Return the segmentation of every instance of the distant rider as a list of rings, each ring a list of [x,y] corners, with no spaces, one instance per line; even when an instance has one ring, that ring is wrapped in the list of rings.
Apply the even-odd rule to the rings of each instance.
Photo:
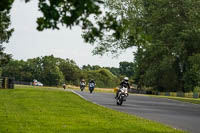
[[[89,82],[89,89],[91,94],[92,92],[93,91],[95,87],[95,83],[93,79]]]
[[[80,88],[83,89],[85,88],[86,84],[85,80],[83,78],[80,82]]]
[[[64,84],[62,85],[65,90],[66,88],[66,84]]]
[[[130,84],[129,86],[128,79],[129,81],[128,77],[123,78],[125,79],[120,83],[120,86],[116,94],[116,97],[114,98],[117,98],[119,93],[121,90],[120,89],[124,87],[126,87],[129,91],[130,87]]]

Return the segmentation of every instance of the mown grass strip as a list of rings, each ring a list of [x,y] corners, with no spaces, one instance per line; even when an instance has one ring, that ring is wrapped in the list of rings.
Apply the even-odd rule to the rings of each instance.
[[[94,92],[100,92],[111,93],[115,93],[114,90],[114,88],[96,88],[95,87]],[[67,88],[70,89],[76,90],[80,90],[81,89],[77,86],[75,86],[67,85]],[[85,87],[84,91],[89,92],[89,91],[88,87]]]
[[[46,87],[31,87],[19,86],[12,90],[0,90],[0,133],[103,133],[167,133],[183,133],[183,131],[177,130],[159,123],[137,117],[127,114],[116,111],[96,105],[82,99],[76,95],[70,92],[61,91],[56,89]]]
[[[200,98],[197,99],[191,98],[178,97],[166,96],[162,96],[152,95],[148,95],[148,96],[160,98],[165,98],[169,99],[176,100],[180,101],[185,102],[196,104],[200,104]]]

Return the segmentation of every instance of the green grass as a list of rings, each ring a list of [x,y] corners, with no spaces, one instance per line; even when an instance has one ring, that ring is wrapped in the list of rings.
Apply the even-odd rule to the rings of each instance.
[[[96,88],[95,87],[94,92],[98,92],[111,93],[115,93],[114,90],[114,88]],[[69,86],[71,85],[67,86],[68,89],[79,90],[81,89],[77,86]],[[89,92],[89,91],[88,87],[85,87],[84,91]]]
[[[45,87],[38,87],[16,86],[16,89],[12,90],[4,89],[0,89],[0,133],[183,133],[183,131],[177,130],[159,123],[137,117],[127,114],[116,111],[103,107],[96,105],[82,99],[74,94],[70,92],[63,91],[56,89]]]
[[[200,99],[189,98],[179,97],[165,96],[161,96],[151,95],[152,97],[165,98],[169,99],[176,100],[184,102],[192,103],[196,104],[200,104]],[[149,95],[148,94],[148,96],[149,96]]]

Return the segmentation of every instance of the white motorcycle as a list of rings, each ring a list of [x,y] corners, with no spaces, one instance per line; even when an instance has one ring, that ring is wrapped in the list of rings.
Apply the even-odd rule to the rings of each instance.
[[[83,91],[85,88],[85,84],[86,83],[82,82],[81,81],[80,86],[81,91]]]
[[[128,88],[126,87],[122,87],[122,89],[121,87],[117,98],[116,99],[116,104],[118,105],[122,105],[123,102],[127,100],[126,99],[128,96]]]

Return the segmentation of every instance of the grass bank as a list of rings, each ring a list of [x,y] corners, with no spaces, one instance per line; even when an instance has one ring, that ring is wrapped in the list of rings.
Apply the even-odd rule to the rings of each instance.
[[[93,104],[84,100],[72,93],[59,90],[47,87],[38,87],[16,86],[16,89],[12,90],[4,90],[0,89],[0,133],[183,133],[183,131],[177,130],[159,123],[147,120],[127,114],[116,111]]]
[[[94,91],[96,92],[100,92],[111,93],[115,93],[114,90],[114,88],[95,88]],[[69,89],[80,90],[80,87],[77,86],[67,85],[68,90]],[[86,86],[84,90],[84,91],[89,92],[89,90],[87,86]]]
[[[151,97],[165,98],[169,99],[176,100],[180,101],[185,102],[196,104],[200,104],[200,97],[199,99],[189,98],[179,97],[167,96],[163,96],[151,95]],[[148,94],[148,96],[149,96],[149,95]]]

